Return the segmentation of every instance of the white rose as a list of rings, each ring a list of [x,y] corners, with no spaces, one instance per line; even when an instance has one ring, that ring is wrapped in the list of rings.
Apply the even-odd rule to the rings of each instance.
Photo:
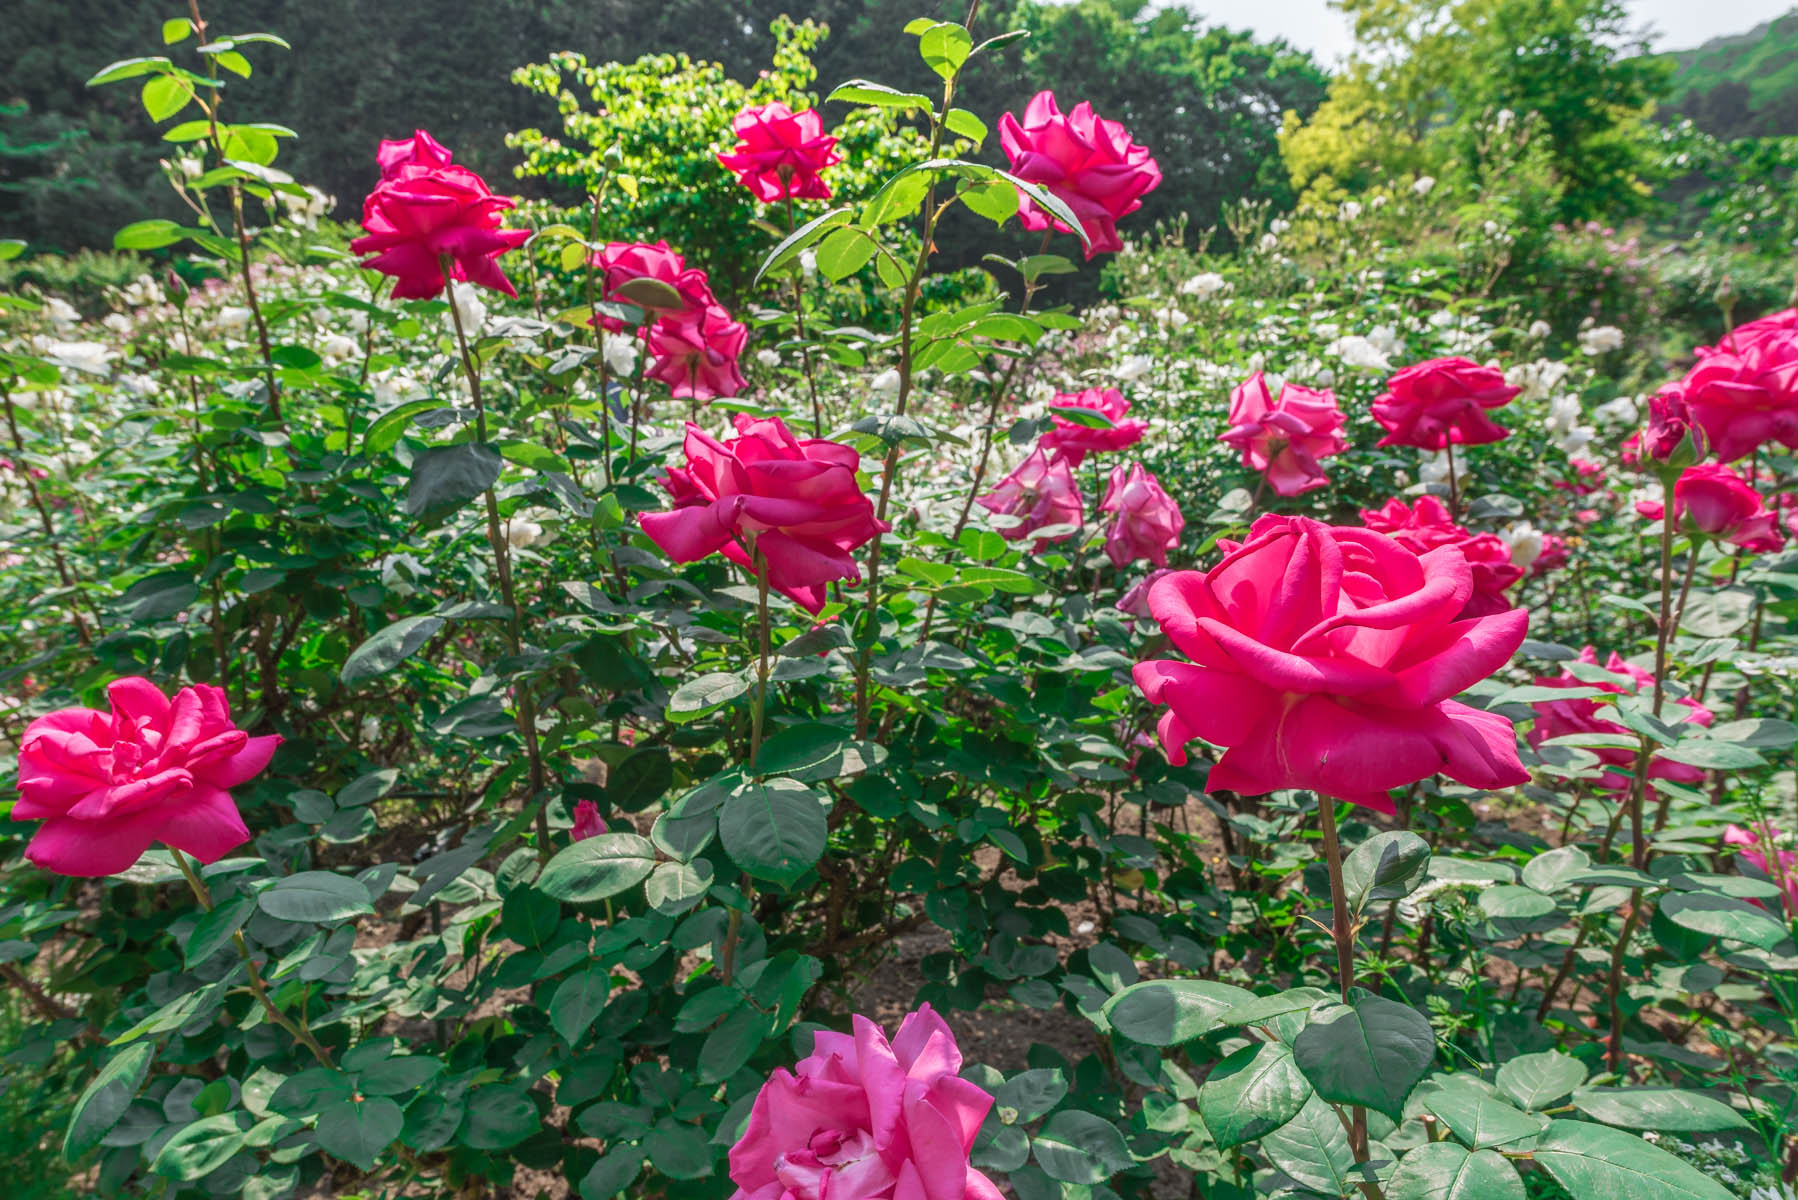
[[[1528,335],[1531,339],[1540,341],[1548,337],[1553,332],[1550,324],[1544,320],[1538,319],[1531,323],[1528,329]]]
[[[80,313],[65,301],[57,297],[51,297],[46,300],[43,310],[45,317],[53,324],[59,327],[65,327],[79,323],[81,319]]]
[[[780,356],[774,349],[764,348],[756,352],[757,361],[763,366],[771,369],[779,366],[781,361]]]
[[[1428,196],[1436,185],[1436,179],[1431,176],[1425,175],[1417,178],[1410,187],[1413,193],[1420,197]]]
[[[1497,535],[1508,547],[1513,564],[1528,569],[1539,556],[1543,548],[1543,532],[1526,521],[1517,521],[1507,526]]]
[[[1585,329],[1577,335],[1582,352],[1590,356],[1597,356],[1623,347],[1625,340],[1623,332],[1615,326],[1603,325]]]
[[[488,310],[480,295],[480,290],[475,284],[459,281],[451,281],[451,299],[465,335],[472,340],[487,321]]]
[[[1180,285],[1179,290],[1181,294],[1205,299],[1221,292],[1227,287],[1227,282],[1220,274],[1213,272],[1206,272],[1191,277]]]
[[[1355,220],[1361,215],[1362,209],[1361,203],[1351,200],[1341,202],[1339,209],[1340,219],[1346,222],[1351,222]]]
[[[1259,244],[1259,249],[1264,253],[1271,253],[1278,247],[1278,237],[1273,233],[1270,232],[1262,235]]]
[[[44,347],[43,356],[60,367],[93,374],[104,375],[109,372],[109,363],[117,356],[116,352],[100,342],[81,341],[77,342],[51,342]]]
[[[1132,355],[1124,358],[1115,369],[1113,373],[1118,380],[1127,382],[1146,376],[1153,367],[1153,359],[1146,355]]]
[[[216,311],[213,318],[213,325],[218,331],[229,334],[240,333],[247,329],[252,316],[251,309],[241,306],[223,306]]]
[[[878,393],[893,394],[898,392],[900,385],[900,375],[896,368],[887,368],[876,375],[870,382],[870,389]]]
[[[1594,411],[1594,416],[1603,424],[1633,426],[1640,417],[1639,398],[1628,395],[1621,395],[1597,407]]]
[[[638,359],[638,348],[636,340],[620,334],[604,333],[602,337],[602,351],[608,370],[616,376],[627,377],[635,372]]]

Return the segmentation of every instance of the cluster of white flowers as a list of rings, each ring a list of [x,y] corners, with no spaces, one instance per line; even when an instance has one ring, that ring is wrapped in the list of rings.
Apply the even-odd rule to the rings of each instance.
[[[1540,319],[1535,319],[1528,328],[1527,336],[1533,340],[1540,341],[1550,336],[1552,332],[1552,327],[1547,321]]]
[[[1436,186],[1436,179],[1428,175],[1421,175],[1411,185],[1412,192],[1419,197],[1427,197]]]
[[[762,348],[757,350],[755,356],[758,362],[764,367],[771,369],[778,367],[781,361],[780,354],[771,348]]]
[[[1639,396],[1621,395],[1594,408],[1594,416],[1602,425],[1631,426],[1638,422],[1646,398]]]
[[[1609,325],[1585,327],[1577,335],[1582,352],[1592,357],[1622,348],[1625,343],[1624,333],[1617,327]]]
[[[1525,402],[1534,402],[1544,400],[1558,388],[1570,372],[1569,364],[1556,360],[1539,359],[1529,362],[1516,364],[1505,371],[1505,380],[1509,385],[1520,389],[1519,399]]]
[[[1328,352],[1339,357],[1348,367],[1383,372],[1391,370],[1391,361],[1370,338],[1357,334],[1352,334],[1332,340],[1327,347]]]
[[[1178,290],[1181,295],[1191,296],[1206,300],[1227,290],[1229,285],[1222,275],[1215,272],[1205,272],[1193,276],[1180,284]]]
[[[1343,222],[1352,222],[1359,218],[1363,210],[1359,202],[1352,200],[1345,200],[1340,203],[1338,211],[1339,217]]]
[[[316,229],[319,220],[331,209],[335,207],[335,198],[308,184],[299,195],[283,192],[275,193],[290,222],[300,228],[308,230]]]
[[[1584,413],[1579,396],[1567,393],[1555,396],[1551,401],[1549,414],[1544,426],[1562,451],[1571,457],[1580,454],[1597,436],[1596,428],[1583,422]]]
[[[1154,310],[1153,316],[1158,326],[1170,332],[1176,332],[1189,323],[1191,317],[1176,305],[1171,305]]]

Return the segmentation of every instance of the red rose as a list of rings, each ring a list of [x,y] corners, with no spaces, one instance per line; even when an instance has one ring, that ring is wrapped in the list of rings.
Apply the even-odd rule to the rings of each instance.
[[[732,127],[739,140],[732,152],[716,156],[721,164],[737,174],[739,181],[765,204],[788,199],[827,199],[832,194],[819,172],[842,161],[835,149],[837,138],[824,133],[820,114],[813,108],[794,113],[782,102],[773,102],[765,105],[745,107],[733,120]]]
[[[1067,205],[1079,220],[1088,241],[1085,258],[1122,249],[1115,221],[1141,207],[1140,197],[1158,186],[1163,176],[1147,147],[1135,144],[1120,122],[1099,119],[1087,102],[1080,102],[1069,115],[1060,113],[1053,93],[1044,90],[1030,100],[1021,123],[1011,113],[1002,114],[999,125],[1002,144],[1014,175],[1040,185]],[[1036,232],[1054,227],[1066,233],[1073,230],[1020,193],[1018,213],[1025,228]]]
[[[1155,476],[1137,463],[1127,468],[1121,465],[1113,469],[1107,492],[1100,506],[1101,510],[1117,515],[1105,536],[1105,552],[1115,566],[1120,568],[1137,559],[1146,559],[1160,567],[1167,566],[1167,551],[1178,544],[1185,522],[1178,506],[1161,486]]]
[[[1403,445],[1438,451],[1451,444],[1475,445],[1496,442],[1509,436],[1509,431],[1493,422],[1486,411],[1505,406],[1521,391],[1505,382],[1502,372],[1456,357],[1429,360],[1401,370],[1388,381],[1388,390],[1372,403],[1372,415],[1389,432],[1377,445]]]
[[[1050,526],[1080,526],[1084,521],[1084,501],[1073,475],[1071,462],[1063,456],[1049,457],[1040,443],[1026,459],[988,494],[978,497],[976,502],[994,514],[1020,518],[1018,522],[999,531],[1007,540],[1018,540]],[[1072,537],[1075,528],[1057,534],[1037,539],[1032,548],[1038,552],[1046,545]]]
[[[1732,469],[1720,463],[1707,463],[1687,468],[1680,476],[1673,489],[1673,519],[1675,524],[1756,553],[1777,551],[1785,544],[1775,514],[1766,507],[1757,491]]]
[[[1367,528],[1386,534],[1419,555],[1444,545],[1460,548],[1472,571],[1473,589],[1465,616],[1483,616],[1513,607],[1504,592],[1524,576],[1524,570],[1512,562],[1509,547],[1494,534],[1475,534],[1452,521],[1444,504],[1432,495],[1420,496],[1413,508],[1394,497],[1378,510],[1360,509],[1360,515]]]
[[[450,259],[451,276],[514,296],[516,291],[499,266],[497,257],[529,240],[529,231],[500,229],[500,213],[514,206],[511,199],[493,194],[479,175],[460,166],[414,163],[397,166],[364,201],[363,228],[368,232],[350,243],[351,252],[369,256],[361,266],[395,277],[394,299],[431,299],[444,292],[443,259]]]
[[[402,166],[416,164],[435,167],[448,166],[452,158],[452,154],[426,131],[419,129],[411,138],[381,141],[377,153],[377,160],[383,179],[389,178]]]
[[[645,341],[654,361],[644,374],[668,384],[674,397],[700,400],[739,395],[746,385],[738,364],[747,339],[747,330],[715,302],[696,312],[659,318],[646,330]]]

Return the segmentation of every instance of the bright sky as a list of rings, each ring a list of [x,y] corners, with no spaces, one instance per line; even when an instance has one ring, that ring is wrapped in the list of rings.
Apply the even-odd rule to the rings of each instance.
[[[1327,64],[1340,60],[1352,46],[1352,36],[1345,20],[1323,0],[1187,0],[1186,6],[1209,22],[1237,29],[1248,28],[1263,36],[1278,36],[1311,51]],[[1650,26],[1655,49],[1671,50],[1695,47],[1716,36],[1744,32],[1795,7],[1794,0],[1624,0],[1637,24]]]

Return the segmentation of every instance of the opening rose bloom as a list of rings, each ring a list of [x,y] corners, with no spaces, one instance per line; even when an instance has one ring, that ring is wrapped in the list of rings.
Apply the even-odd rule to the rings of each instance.
[[[1373,401],[1371,413],[1388,432],[1378,446],[1402,445],[1439,451],[1451,444],[1473,445],[1497,442],[1509,436],[1509,431],[1493,422],[1486,411],[1503,407],[1519,394],[1521,388],[1507,384],[1501,371],[1458,357],[1432,359],[1401,370],[1387,381],[1388,390]]]
[[[383,179],[389,178],[402,166],[416,164],[434,167],[448,166],[452,159],[451,152],[426,131],[419,128],[410,139],[382,139],[377,151],[377,160]]]
[[[1167,551],[1178,544],[1185,522],[1178,506],[1161,486],[1155,476],[1137,463],[1127,468],[1119,466],[1112,471],[1107,492],[1100,506],[1102,511],[1117,514],[1105,537],[1105,552],[1115,566],[1121,568],[1138,559],[1147,559],[1158,567],[1167,567]]]
[[[1295,496],[1327,485],[1329,481],[1318,460],[1341,453],[1348,445],[1341,433],[1345,420],[1332,392],[1284,383],[1277,401],[1272,397],[1262,372],[1257,371],[1233,390],[1228,417],[1231,426],[1219,439],[1241,452],[1244,466],[1262,473],[1279,496]]]
[[[1683,395],[1676,388],[1666,387],[1649,400],[1649,423],[1638,439],[1638,455],[1644,450],[1656,464],[1676,470],[1692,466],[1704,459],[1708,450],[1708,438],[1702,426],[1696,424]]]
[[[832,193],[819,173],[843,160],[835,148],[838,138],[824,133],[821,115],[813,108],[795,113],[779,101],[745,108],[733,119],[732,128],[739,140],[732,152],[718,154],[718,162],[736,174],[740,182],[765,204],[789,199],[828,199]]]
[[[1776,514],[1767,508],[1756,490],[1734,470],[1720,463],[1705,463],[1684,470],[1673,487],[1673,519],[1678,527],[1724,541],[1756,554],[1778,551],[1785,544]]]
[[[103,876],[126,870],[155,842],[161,841],[208,864],[250,839],[229,790],[247,782],[265,769],[281,739],[275,735],[252,737],[233,725],[224,691],[208,684],[181,688],[172,700],[147,679],[130,676],[107,686],[111,712],[75,707],[50,713],[27,726],[19,748],[18,798],[11,817],[43,822],[25,851],[27,859],[47,870],[70,876]]]
[[[1529,570],[1531,577],[1540,577],[1550,572],[1564,568],[1569,561],[1570,547],[1564,538],[1554,533],[1543,533],[1541,550],[1531,564]]]
[[[1072,467],[1079,467],[1087,453],[1121,450],[1138,443],[1147,431],[1146,422],[1127,418],[1131,405],[1117,388],[1091,388],[1078,393],[1057,393],[1050,402],[1050,408],[1071,408],[1091,410],[1111,423],[1104,427],[1088,427],[1051,412],[1053,428],[1039,440],[1039,445],[1066,459]]]
[[[1148,597],[1152,615],[1186,660],[1150,660],[1135,667],[1134,679],[1151,703],[1169,706],[1158,726],[1170,762],[1186,762],[1185,744],[1197,737],[1225,750],[1208,777],[1207,789],[1259,794],[1300,787],[1387,813],[1395,811],[1388,792],[1439,772],[1473,788],[1502,788],[1526,782],[1510,720],[1458,703],[1451,698],[1506,665],[1526,634],[1528,617],[1522,608],[1470,619],[1459,618],[1473,592],[1472,571],[1457,547],[1443,546],[1418,555],[1381,533],[1270,514],[1257,519],[1245,544],[1230,546],[1221,564],[1207,572],[1178,571],[1158,581]]]
[[[369,256],[360,265],[395,278],[394,299],[432,299],[444,291],[443,259],[448,258],[452,277],[515,296],[517,292],[498,264],[499,256],[525,243],[530,231],[501,229],[501,212],[514,206],[510,198],[493,194],[481,176],[461,166],[415,162],[396,166],[365,200],[362,223],[366,233],[349,244],[352,253]]]
[[[1715,346],[1697,349],[1698,362],[1678,385],[1695,420],[1701,425],[1720,461],[1729,462],[1747,456],[1762,444],[1773,442],[1798,451],[1798,309],[1788,309],[1738,327]]]
[[[1528,738],[1532,747],[1538,748],[1549,738],[1573,734],[1596,733],[1630,735],[1622,724],[1601,717],[1599,703],[1590,697],[1536,702],[1532,704],[1537,716]],[[1613,651],[1604,666],[1617,680],[1596,682],[1576,676],[1564,668],[1560,675],[1536,678],[1536,685],[1546,687],[1593,688],[1619,695],[1653,688],[1653,674],[1626,662]],[[1633,785],[1627,771],[1633,771],[1638,751],[1622,747],[1580,747],[1586,753],[1594,754],[1605,769],[1596,786],[1608,792],[1622,794]],[[1656,754],[1651,760],[1647,776],[1685,784],[1701,783],[1704,773],[1700,768],[1670,761]],[[1687,711],[1681,721],[1709,727],[1714,714],[1689,695],[1676,702]],[[1577,661],[1593,666],[1598,665],[1596,650],[1586,645]]]
[[[1115,221],[1141,207],[1141,197],[1159,185],[1163,176],[1148,148],[1134,143],[1121,123],[1098,118],[1087,101],[1079,103],[1070,114],[1062,115],[1052,92],[1044,91],[1031,98],[1021,123],[1011,113],[1002,114],[999,124],[1001,142],[1015,176],[1040,185],[1066,204],[1079,220],[1087,241],[1085,258],[1122,249]],[[1072,229],[1020,193],[1018,212],[1024,228],[1034,231]]]
[[[1444,545],[1460,548],[1472,571],[1474,591],[1464,616],[1485,616],[1512,608],[1505,591],[1523,577],[1524,569],[1513,561],[1510,548],[1495,534],[1475,534],[1451,520],[1445,505],[1435,496],[1423,495],[1413,507],[1394,497],[1378,510],[1360,509],[1360,515],[1366,527],[1387,535],[1419,555]]]
[[[639,514],[642,530],[677,563],[694,562],[716,553],[759,574],[748,548],[766,565],[768,585],[815,613],[824,606],[826,584],[837,580],[858,581],[861,574],[850,552],[891,527],[875,518],[872,502],[861,491],[855,478],[861,456],[853,448],[823,439],[798,440],[779,418],[756,419],[736,414],[737,437],[721,443],[690,422],[686,425],[686,468],[669,468],[665,485],[677,502],[673,511]]]
[[[1040,443],[1029,456],[988,494],[978,497],[976,502],[993,514],[1021,518],[1018,522],[998,531],[1008,540],[1018,540],[1050,526],[1071,526],[1065,532],[1037,539],[1031,549],[1039,551],[1049,544],[1068,539],[1084,521],[1084,501],[1073,475],[1072,465],[1065,456],[1049,457]]]
[[[747,340],[747,329],[720,306],[712,304],[697,312],[678,317],[664,316],[647,329],[644,340],[653,360],[643,374],[668,385],[674,397],[703,401],[722,396],[738,396],[747,385],[740,371],[740,359]]]
[[[729,1152],[729,1175],[738,1188],[732,1200],[1001,1200],[1001,1191],[968,1161],[974,1139],[995,1098],[958,1074],[963,1060],[951,1030],[928,1004],[905,1017],[890,1043],[883,1029],[862,1015],[853,1017],[853,1033],[815,1031],[812,1052],[790,1071],[777,1068],[755,1098],[743,1137]]]
[[[604,299],[636,303],[620,295],[620,289],[635,280],[650,279],[668,286],[681,300],[681,308],[675,311],[651,312],[650,316],[678,317],[698,313],[717,304],[704,270],[688,267],[683,256],[671,249],[665,240],[654,243],[609,243],[589,256],[589,264],[602,275]],[[620,319],[599,314],[592,320],[611,333],[621,332],[625,326]]]

